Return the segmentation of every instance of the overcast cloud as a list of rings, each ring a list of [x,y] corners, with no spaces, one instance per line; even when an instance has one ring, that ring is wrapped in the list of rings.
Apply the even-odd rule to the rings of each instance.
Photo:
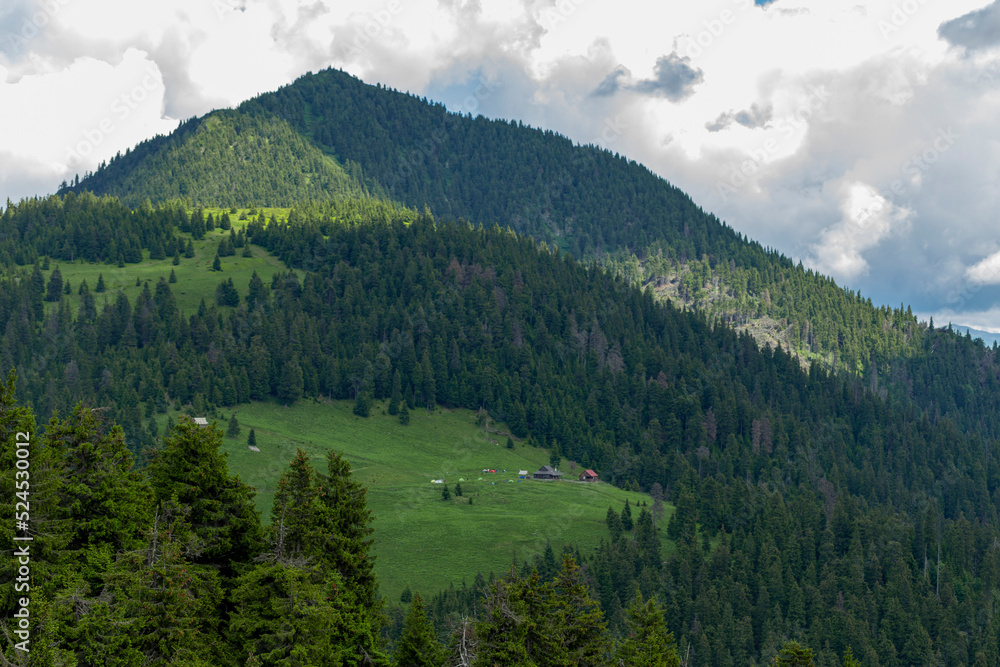
[[[1000,331],[1000,229],[996,192],[1000,178],[1000,1],[829,1],[777,0],[762,8],[749,0],[720,0],[700,3],[584,0],[354,0],[163,0],[157,4],[120,0],[7,0],[0,11],[0,200],[45,194],[144,138],[171,131],[180,120],[278,88],[308,71],[337,66],[363,78],[445,102],[453,110],[522,120],[635,158],[683,189],[730,225],[884,304],[910,303],[919,314]]]

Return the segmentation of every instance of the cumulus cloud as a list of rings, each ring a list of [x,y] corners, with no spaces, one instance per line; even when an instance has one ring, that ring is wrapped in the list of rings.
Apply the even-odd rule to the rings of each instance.
[[[749,109],[736,112],[730,111],[722,113],[714,120],[704,125],[709,132],[718,132],[731,126],[733,122],[751,129],[761,128],[771,121],[773,116],[773,107],[769,105],[760,105],[753,103]]]
[[[965,275],[971,282],[982,284],[1000,284],[1000,250],[970,267],[966,270]]]
[[[865,183],[856,182],[845,185],[841,203],[842,218],[836,225],[823,229],[818,243],[812,246],[813,256],[810,263],[816,268],[838,279],[850,282],[866,274],[869,268],[864,253],[877,247],[880,242],[892,234],[905,228],[912,215],[912,211],[895,205],[879,194],[875,188]]]
[[[1000,45],[1000,0],[996,0],[991,4],[954,19],[942,23],[938,29],[938,35],[953,45],[963,47],[972,50],[988,49]]]
[[[657,58],[652,78],[639,81],[632,85],[631,89],[644,94],[664,97],[673,102],[678,102],[694,94],[694,87],[704,81],[704,74],[701,69],[693,68],[689,57],[682,57],[675,53]]]

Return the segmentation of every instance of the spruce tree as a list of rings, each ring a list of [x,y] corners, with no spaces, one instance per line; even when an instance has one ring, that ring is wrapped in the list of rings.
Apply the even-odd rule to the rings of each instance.
[[[776,655],[771,664],[774,667],[813,667],[814,663],[814,652],[810,649],[801,646],[798,642],[792,641],[786,641],[778,655]]]
[[[452,497],[451,492],[447,484],[444,484],[442,488],[442,499],[445,501],[450,501]]]
[[[388,406],[388,414],[395,416],[399,411],[399,406],[402,401],[401,388],[401,376],[398,368],[393,374],[390,400]]]
[[[102,293],[106,291],[105,283],[101,272],[98,277],[97,283],[95,289],[95,293]]]
[[[248,436],[247,443],[248,447],[257,447],[257,440],[254,427],[251,429]]]
[[[409,409],[406,402],[403,402],[399,412],[399,420],[400,424],[404,425],[408,425],[410,421],[410,416]]]
[[[680,667],[680,660],[673,635],[668,629],[664,620],[664,612],[661,606],[653,599],[644,602],[641,592],[629,607],[627,614],[627,625],[625,634],[616,647],[614,660],[616,665],[627,667]]]
[[[55,302],[59,301],[63,293],[63,287],[61,273],[57,267],[51,274],[49,280],[45,297],[45,300],[51,302]]]
[[[172,264],[175,266],[179,265],[181,261],[180,250],[179,248],[175,248],[174,255],[173,254]]]
[[[254,504],[254,490],[237,478],[230,476],[225,457],[220,451],[223,435],[215,425],[200,427],[187,417],[183,418],[163,440],[163,446],[147,468],[157,502],[161,504],[172,499],[186,509],[185,524],[202,545],[201,553],[192,558],[192,562],[207,564],[219,569],[224,576],[231,577],[237,564],[250,562],[258,552],[263,536],[259,515]]]
[[[633,521],[629,499],[626,499],[624,507],[620,517],[622,529],[627,532],[633,530]]]
[[[169,284],[173,284],[177,282],[177,278],[174,270],[172,268],[169,276],[168,281]]]
[[[229,420],[227,429],[226,436],[230,438],[235,438],[239,436],[241,432],[241,428],[237,419],[236,412],[234,411],[231,416],[230,420]]]
[[[221,262],[220,257],[218,253],[216,253],[213,262],[211,270],[218,272],[222,270]]]
[[[445,649],[437,639],[432,622],[428,619],[421,596],[418,593],[414,595],[412,604],[403,625],[403,631],[395,652],[395,662],[398,667],[440,667],[447,657]]]

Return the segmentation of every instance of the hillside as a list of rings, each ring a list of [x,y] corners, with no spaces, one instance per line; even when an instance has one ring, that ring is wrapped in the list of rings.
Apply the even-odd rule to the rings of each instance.
[[[244,433],[224,441],[230,469],[257,490],[257,504],[266,520],[270,518],[276,481],[299,447],[311,455],[318,466],[329,447],[344,453],[352,465],[355,477],[368,487],[368,504],[374,515],[376,567],[380,592],[389,602],[397,602],[407,586],[429,594],[473,580],[477,572],[502,574],[514,562],[541,556],[550,542],[557,550],[568,543],[590,552],[606,534],[605,517],[609,505],[621,509],[627,498],[634,505],[650,500],[648,495],[619,489],[607,484],[525,482],[518,479],[518,470],[533,472],[550,461],[548,451],[519,442],[507,450],[504,437],[484,433],[471,410],[414,411],[407,427],[385,412],[385,402],[373,407],[372,416],[366,420],[352,414],[352,403],[345,401],[305,401],[290,408],[272,403],[246,403],[235,408]],[[460,482],[464,494],[443,502],[440,485],[431,483],[431,479],[444,479],[452,492]],[[250,452],[245,445],[248,430],[254,427],[260,453]],[[486,465],[498,473],[481,473]],[[218,425],[225,427],[226,417],[224,412]],[[662,520],[665,529],[671,506]],[[568,478],[576,479],[564,464]]]
[[[851,370],[886,364],[912,350],[920,328],[908,309],[876,308],[866,299],[748,239],[705,212],[684,193],[636,162],[593,146],[577,146],[563,136],[512,122],[451,114],[440,104],[365,83],[338,70],[325,70],[243,104],[234,112],[218,112],[189,123],[169,137],[146,141],[83,180],[73,190],[117,195],[132,205],[184,195],[191,204],[280,205],[327,197],[350,185],[420,210],[428,205],[435,216],[505,226],[589,261],[597,261],[637,284],[658,284],[672,275],[683,276],[685,288],[674,297],[723,321],[751,324],[763,318],[779,322],[786,342],[800,354]],[[223,141],[203,155],[197,148],[210,118],[230,124],[275,128],[274,142],[263,148],[254,143],[244,160]],[[348,166],[352,184],[325,185],[331,180],[318,171],[325,163],[316,151],[335,163]],[[721,299],[703,298],[712,289],[720,290]],[[168,156],[184,154],[183,169]],[[269,171],[271,162],[289,169]]]
[[[262,214],[163,206],[128,209],[115,200],[72,194],[18,204],[0,218],[0,255],[6,262],[0,288],[1,363],[18,369],[18,392],[43,421],[83,400],[122,425],[125,442],[143,463],[164,441],[163,416],[179,410],[202,415],[246,410],[248,424],[258,423],[271,443],[320,442],[301,426],[280,425],[282,409],[253,416],[269,404],[301,406],[332,400],[358,416],[358,425],[330,439],[362,445],[395,412],[482,410],[507,426],[525,452],[595,468],[613,485],[662,494],[677,508],[664,530],[673,547],[663,552],[654,526],[625,535],[610,512],[601,528],[596,501],[587,512],[586,540],[607,539],[577,555],[614,633],[624,632],[624,609],[637,591],[663,601],[670,628],[698,665],[743,664],[769,657],[784,639],[795,638],[817,648],[825,664],[836,664],[849,645],[870,664],[923,663],[939,653],[955,663],[970,662],[996,644],[997,618],[977,613],[993,604],[1000,575],[1000,452],[996,448],[1000,371],[992,351],[948,332],[923,331],[919,348],[888,376],[834,373],[815,363],[806,371],[785,351],[758,348],[749,336],[654,299],[649,290],[503,229],[435,221],[431,215],[370,198],[344,199]],[[57,266],[93,275],[88,253],[134,288],[103,303],[53,278]],[[463,549],[483,538],[473,533],[454,543],[455,560],[435,585],[454,580],[464,559],[473,577],[481,556]],[[378,479],[402,473],[367,451],[355,461],[376,470],[371,505],[381,503]],[[182,310],[175,292],[192,285],[210,294],[194,311]],[[518,550],[530,543],[509,516],[492,516]],[[254,275],[227,289],[231,276],[247,277],[243,261],[274,267],[269,283]],[[461,615],[471,602],[457,593],[440,598],[441,615]],[[178,282],[141,280],[169,267],[177,273]],[[440,502],[436,511],[478,511],[474,505]],[[421,531],[427,514],[394,514]],[[214,248],[220,256],[218,273],[205,265]],[[508,554],[492,553],[483,562],[506,562]],[[542,510],[537,499],[516,513]],[[406,574],[388,573],[397,588]],[[60,253],[43,266],[46,250]]]

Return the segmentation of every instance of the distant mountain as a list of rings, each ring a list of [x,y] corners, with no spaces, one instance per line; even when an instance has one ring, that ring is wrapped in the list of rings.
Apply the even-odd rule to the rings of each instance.
[[[960,324],[952,324],[952,329],[957,333],[961,335],[969,334],[974,339],[981,339],[987,346],[991,346],[995,344],[1000,344],[1000,334],[985,331],[976,329]]]
[[[71,189],[120,196],[127,204],[183,198],[191,204],[275,206],[361,192],[421,209],[427,205],[438,219],[462,218],[485,225],[499,224],[589,261],[598,261],[627,280],[749,331],[758,340],[791,348],[807,359],[857,370],[888,361],[912,348],[921,328],[908,309],[877,308],[866,299],[748,239],[702,210],[684,193],[633,160],[590,146],[577,146],[565,137],[512,122],[449,113],[443,105],[364,82],[337,70],[326,70],[244,103],[237,110],[218,112],[186,123],[169,137],[157,137],[114,159]]]

